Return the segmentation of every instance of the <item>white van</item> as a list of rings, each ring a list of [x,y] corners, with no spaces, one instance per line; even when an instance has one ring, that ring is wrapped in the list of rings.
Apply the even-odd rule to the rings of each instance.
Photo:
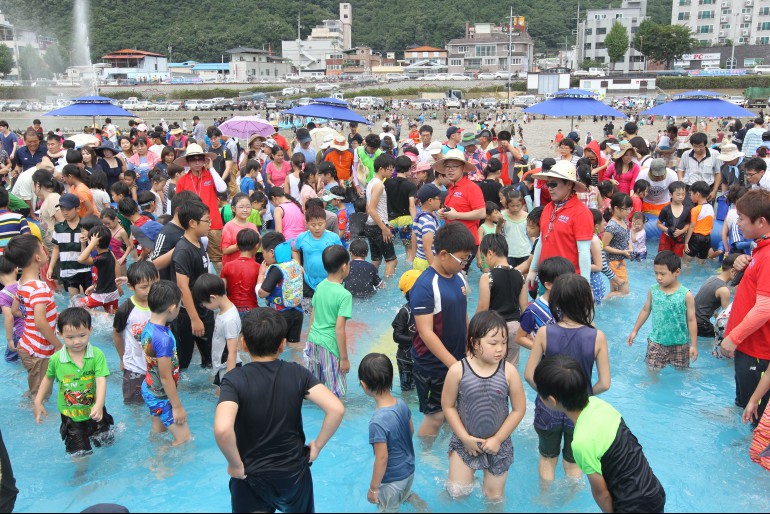
[[[513,103],[514,107],[527,107],[533,105],[537,102],[537,98],[533,95],[520,95],[515,97]]]
[[[770,65],[766,64],[762,64],[764,65],[758,65],[753,68],[753,73],[756,74],[770,74]]]

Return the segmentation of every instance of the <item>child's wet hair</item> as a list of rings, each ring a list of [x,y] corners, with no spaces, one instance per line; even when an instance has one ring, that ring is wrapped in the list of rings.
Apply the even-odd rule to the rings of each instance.
[[[259,244],[260,240],[259,233],[250,228],[246,228],[239,231],[236,237],[236,243],[238,250],[244,252],[254,250]]]
[[[640,211],[638,211],[633,213],[632,217],[632,221],[638,221],[636,220],[642,221],[643,224],[646,223],[647,219],[644,213]]]
[[[312,205],[307,208],[305,214],[305,218],[308,223],[313,220],[323,219],[325,222],[326,218],[325,210],[321,207]]]
[[[567,411],[577,411],[585,408],[588,404],[589,397],[588,390],[590,385],[589,380],[577,360],[564,354],[543,358],[535,369],[533,379],[536,385],[538,394],[541,398],[553,397]]]
[[[114,220],[118,219],[118,215],[116,211],[114,209],[110,208],[104,208],[100,214],[100,218],[104,219],[105,218],[112,220]]]
[[[159,280],[159,272],[152,262],[145,260],[144,260],[133,263],[127,270],[127,279],[130,286],[134,287],[143,282],[153,282]]]
[[[168,280],[160,280],[157,282],[153,283],[150,289],[148,299],[148,305],[151,312],[158,314],[162,313],[173,305],[179,305],[182,297],[181,291],[175,283]]]
[[[604,218],[602,212],[597,209],[588,209],[590,210],[593,217],[593,222],[594,226],[599,225],[601,224]]]
[[[285,236],[281,233],[274,231],[267,231],[262,237],[262,247],[263,253],[265,253],[276,248],[279,245],[285,242]]]
[[[509,249],[507,241],[503,234],[496,234],[488,234],[483,237],[480,243],[481,254],[486,255],[490,250],[495,255],[499,257],[507,257]]]
[[[92,325],[92,319],[90,313],[85,309],[81,307],[70,307],[59,313],[57,320],[57,331],[62,334],[65,327],[69,327],[75,330],[80,329],[91,329]]]
[[[559,276],[570,273],[577,273],[574,264],[566,258],[559,256],[555,256],[546,259],[541,262],[538,271],[538,279],[542,284],[549,283],[553,283]]]
[[[476,351],[482,338],[488,335],[500,333],[507,342],[508,336],[508,330],[506,322],[502,316],[495,311],[491,310],[482,311],[473,316],[468,326],[467,337],[467,352],[472,355],[476,355]]]
[[[382,394],[392,389],[394,373],[392,361],[386,355],[379,353],[370,353],[363,358],[358,369],[358,376],[359,380],[365,383],[367,388],[374,394]]]
[[[89,233],[91,229],[104,225],[100,218],[95,215],[87,215],[80,220],[80,230],[83,230]]]
[[[724,271],[728,270],[733,269],[736,259],[742,255],[741,253],[731,253],[724,257],[722,264],[722,268]],[[2,268],[0,266],[0,272],[2,272]]]
[[[343,246],[335,244],[324,249],[322,256],[323,266],[327,273],[336,273],[346,264],[350,263],[350,256]]]
[[[488,217],[494,213],[496,211],[500,212],[500,208],[495,202],[489,201],[487,201],[485,206],[486,210],[486,216]]]
[[[95,226],[88,231],[88,236],[89,242],[92,237],[96,235],[99,239],[98,244],[98,249],[108,249],[112,238],[110,230],[105,225],[99,224],[101,225]]]
[[[612,196],[616,190],[615,186],[610,180],[605,180],[598,184],[597,188],[602,198],[607,198]]]
[[[129,196],[126,196],[118,202],[118,210],[120,214],[127,218],[136,214],[140,211],[138,208],[137,203],[134,199]]]
[[[594,313],[594,301],[591,286],[585,278],[575,273],[569,273],[558,276],[554,281],[549,298],[549,305],[556,321],[561,321],[566,318],[582,325],[593,327]]]
[[[633,188],[633,192],[638,195],[643,192],[649,191],[651,184],[647,180],[643,179],[638,179],[634,184]]]
[[[705,199],[710,195],[711,189],[708,184],[704,181],[697,181],[690,186],[690,192],[698,194]]]
[[[250,355],[257,357],[264,357],[276,354],[285,337],[287,326],[285,319],[279,312],[269,308],[258,308],[252,310],[243,318],[241,332],[246,346]]]
[[[192,289],[193,297],[196,302],[200,304],[209,301],[211,296],[226,296],[227,293],[224,280],[218,276],[210,273],[206,273],[198,277],[195,282]]]
[[[544,208],[541,206],[537,206],[530,211],[527,216],[527,221],[530,223],[539,227],[540,223],[540,219],[542,215]]]
[[[676,191],[682,190],[686,190],[686,184],[683,182],[679,181],[675,181],[670,184],[669,184],[668,188],[669,194],[673,195]]]
[[[22,234],[11,238],[6,247],[4,254],[5,257],[20,268],[27,268],[32,262],[34,254],[38,251],[39,247],[42,243],[33,234]]]
[[[15,275],[18,271],[18,266],[9,259],[3,255],[0,255],[0,274],[9,274],[13,273]]]
[[[352,256],[362,258],[366,258],[369,250],[368,245],[366,240],[360,238],[352,241],[349,246],[349,251]]]
[[[655,256],[654,261],[654,265],[661,265],[666,266],[669,271],[673,273],[681,269],[681,258],[672,251],[668,250],[665,250],[660,252]]]
[[[190,223],[192,221],[198,221],[207,213],[209,213],[209,208],[203,203],[199,201],[191,201],[181,205],[177,214],[179,222],[182,228],[186,230],[189,229]]]

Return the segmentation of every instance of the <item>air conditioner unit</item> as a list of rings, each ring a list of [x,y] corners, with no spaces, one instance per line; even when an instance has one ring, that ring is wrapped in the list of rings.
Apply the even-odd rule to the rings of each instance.
[[[725,31],[719,31],[719,36],[720,38],[725,37]]]
[[[723,8],[728,7],[732,6],[730,2],[722,2],[722,6]]]
[[[742,30],[742,36],[749,36],[750,32],[749,30]]]
[[[726,16],[721,16],[720,21],[722,23],[727,23],[728,17]]]
[[[749,14],[745,15],[744,16],[744,21],[751,21],[751,15],[747,15]]]
[[[753,0],[746,0],[745,4],[748,8],[748,6],[752,6],[753,4]]]

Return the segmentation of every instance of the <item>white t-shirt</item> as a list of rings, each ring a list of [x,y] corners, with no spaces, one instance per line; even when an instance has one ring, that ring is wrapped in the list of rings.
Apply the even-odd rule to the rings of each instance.
[[[124,343],[124,350],[123,363],[124,369],[134,373],[146,374],[146,363],[144,351],[141,342],[141,336],[146,324],[149,322],[151,314],[149,308],[145,309],[137,305],[132,297],[117,310],[115,317],[114,324],[121,326],[125,323],[125,327],[121,332]],[[125,313],[129,308],[130,310],[126,318]]]
[[[31,167],[21,173],[13,187],[11,193],[23,200],[32,202],[33,210],[37,203],[37,198],[33,191],[33,186],[32,175],[37,171],[36,167]]]
[[[149,147],[149,150],[159,157],[161,156],[161,154],[165,147],[166,146],[161,144],[157,144]]]
[[[643,179],[648,181],[650,184],[650,189],[644,199],[645,203],[657,205],[664,205],[671,202],[670,194],[668,189],[670,184],[679,180],[677,175],[672,169],[667,169],[666,177],[660,181],[654,181],[650,175],[648,167],[639,173],[637,180]]]
[[[215,320],[215,326],[212,338],[212,360],[214,372],[219,374],[220,379],[225,375],[227,368],[226,359],[222,362],[228,339],[238,339],[241,329],[241,319],[238,310],[233,306],[227,311],[218,313]],[[236,362],[241,363],[242,361],[239,355],[236,355]]]
[[[95,189],[92,188],[91,190],[94,202],[94,206],[99,215],[105,208],[110,206],[111,199],[109,193],[103,190]]]

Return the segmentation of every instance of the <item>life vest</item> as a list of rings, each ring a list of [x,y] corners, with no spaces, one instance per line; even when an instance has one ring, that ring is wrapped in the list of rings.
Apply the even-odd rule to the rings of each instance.
[[[274,289],[267,298],[268,306],[279,311],[294,308],[300,308],[303,295],[303,281],[302,270],[299,264],[293,260],[288,261],[271,265],[268,271],[273,267],[277,267],[281,272],[283,277],[282,283]]]
[[[377,149],[374,156],[369,156],[366,151],[365,146],[359,146],[356,150],[359,160],[359,166],[356,171],[358,175],[359,182],[363,188],[374,176],[376,172],[374,168],[374,162],[377,157],[382,154],[382,150]],[[367,170],[364,176],[364,170],[360,169],[363,165]]]

